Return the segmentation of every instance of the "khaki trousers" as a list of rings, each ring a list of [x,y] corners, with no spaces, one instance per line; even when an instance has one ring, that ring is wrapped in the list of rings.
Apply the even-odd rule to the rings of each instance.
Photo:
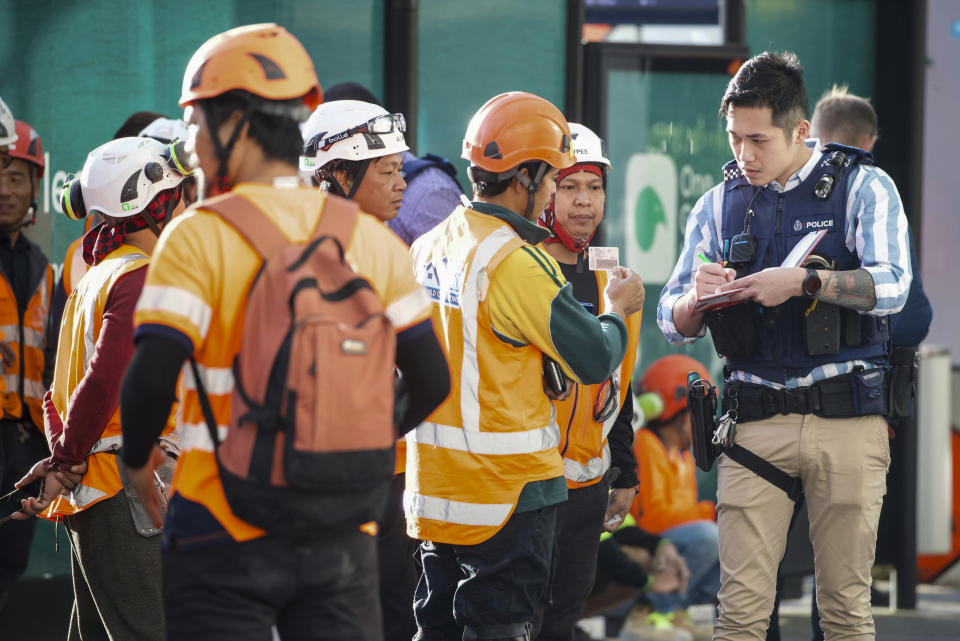
[[[810,520],[810,537],[814,551],[818,605],[826,641],[850,640],[871,641],[875,638],[870,599],[871,571],[874,560],[877,532],[890,457],[886,424],[881,416],[827,419],[811,415],[793,414],[737,425],[736,441],[791,475],[802,479]],[[794,504],[784,492],[722,454],[718,463],[718,516],[721,575],[718,616],[713,641],[764,640],[774,601],[777,568],[782,558]]]

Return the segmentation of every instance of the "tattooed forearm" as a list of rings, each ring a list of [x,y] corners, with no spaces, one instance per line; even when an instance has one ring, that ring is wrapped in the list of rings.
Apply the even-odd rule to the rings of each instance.
[[[864,269],[858,269],[847,271],[829,271],[819,270],[818,273],[822,280],[822,287],[815,297],[820,300],[862,312],[868,311],[874,308],[876,304],[876,295],[874,282],[870,273]]]

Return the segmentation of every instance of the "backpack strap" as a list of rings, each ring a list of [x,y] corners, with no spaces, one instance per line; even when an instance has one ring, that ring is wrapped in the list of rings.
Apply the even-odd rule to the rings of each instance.
[[[194,356],[190,355],[189,360],[203,417],[208,429],[214,449],[215,454],[220,442],[218,432],[218,425],[208,396],[206,392],[205,385]]]
[[[353,234],[357,222],[359,207],[356,202],[327,193],[325,198],[323,208],[317,224],[310,239],[315,240],[325,236],[329,236],[337,240],[343,252],[345,253]]]
[[[258,207],[246,198],[238,194],[229,194],[205,202],[198,207],[203,210],[214,212],[237,230],[261,257],[269,257],[285,247],[291,245],[291,241],[269,217]]]

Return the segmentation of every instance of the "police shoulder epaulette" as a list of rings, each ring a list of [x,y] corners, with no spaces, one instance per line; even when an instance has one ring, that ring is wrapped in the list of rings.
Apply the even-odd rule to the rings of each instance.
[[[832,152],[841,152],[844,156],[843,166],[848,167],[854,164],[873,165],[874,161],[872,153],[857,147],[848,146],[832,142],[824,146],[825,151],[829,157]]]
[[[742,173],[736,160],[735,159],[728,162],[723,166],[722,171],[723,181],[727,182],[740,179],[742,177]]]

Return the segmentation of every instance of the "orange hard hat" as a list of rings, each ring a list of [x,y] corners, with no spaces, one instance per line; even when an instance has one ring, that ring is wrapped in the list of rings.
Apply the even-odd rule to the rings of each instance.
[[[575,160],[573,153],[569,126],[561,111],[547,100],[528,92],[508,92],[496,96],[485,103],[472,117],[463,140],[462,157],[483,170],[495,174],[506,172],[525,162],[540,160],[560,170],[571,166]]]
[[[272,23],[265,23],[238,27],[216,35],[203,44],[193,55],[186,68],[179,105],[183,108],[195,101],[215,97],[233,90],[242,90],[271,101],[289,100],[302,97],[304,105],[312,112],[322,101],[322,93],[311,58],[299,40],[282,27]]]
[[[37,177],[43,177],[45,166],[45,162],[41,139],[35,130],[26,122],[15,120],[15,131],[18,139],[8,146],[8,155],[13,158],[21,159],[38,167]]]
[[[701,363],[690,356],[678,354],[663,357],[653,362],[645,372],[641,381],[641,388],[643,392],[657,392],[662,398],[665,407],[657,420],[664,421],[669,420],[687,407],[687,378],[691,371],[697,372],[702,379],[712,382],[707,368]]]

